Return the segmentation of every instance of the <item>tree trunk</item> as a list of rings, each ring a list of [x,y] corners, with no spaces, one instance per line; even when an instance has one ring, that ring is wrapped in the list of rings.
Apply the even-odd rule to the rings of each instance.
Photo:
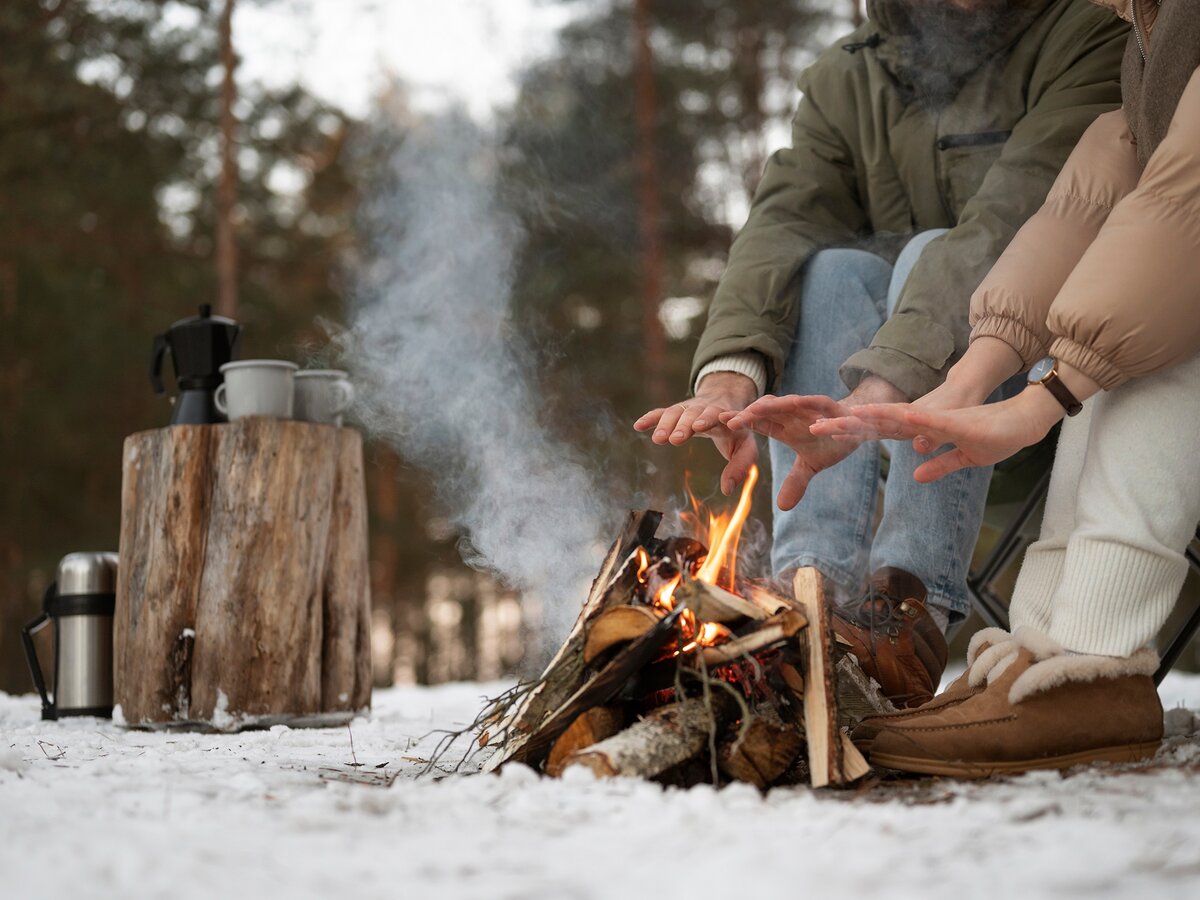
[[[654,59],[650,42],[651,20],[651,0],[635,0],[634,11],[635,55],[634,63],[635,117],[638,137],[636,162],[641,260],[644,360],[648,396],[652,406],[666,406],[669,401],[663,372],[666,352],[665,338],[659,312],[664,290],[664,266],[661,227],[662,215],[656,138],[658,103],[654,74]]]
[[[136,726],[199,724],[226,730],[282,722],[297,724],[345,721],[370,703],[370,598],[361,436],[353,430],[256,417],[221,426],[180,426],[136,434],[126,439],[115,633],[115,695],[126,723]]]
[[[237,200],[236,125],[234,110],[236,99],[235,71],[236,61],[232,38],[232,18],[235,0],[225,0],[219,23],[219,36],[223,75],[220,109],[220,144],[221,168],[217,198],[216,243],[216,263],[218,282],[218,295],[217,310],[220,315],[236,318],[238,307],[237,273],[238,263],[233,219]]]

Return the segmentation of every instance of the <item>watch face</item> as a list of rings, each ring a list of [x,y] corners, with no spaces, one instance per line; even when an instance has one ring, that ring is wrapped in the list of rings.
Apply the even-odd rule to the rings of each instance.
[[[1028,381],[1032,383],[1040,382],[1050,374],[1054,367],[1056,361],[1051,357],[1045,357],[1033,365],[1028,374]]]

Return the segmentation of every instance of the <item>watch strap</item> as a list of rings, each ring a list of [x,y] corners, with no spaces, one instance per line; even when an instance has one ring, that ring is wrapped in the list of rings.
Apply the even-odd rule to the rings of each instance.
[[[1037,383],[1043,385],[1060,403],[1064,408],[1068,416],[1075,416],[1084,408],[1081,403],[1059,377],[1056,365],[1054,369]]]

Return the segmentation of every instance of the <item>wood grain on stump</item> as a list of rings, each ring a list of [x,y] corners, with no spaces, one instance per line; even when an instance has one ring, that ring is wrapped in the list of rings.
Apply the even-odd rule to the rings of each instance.
[[[180,426],[130,435],[124,449],[120,562],[115,623],[115,695],[128,725],[195,723],[226,729],[261,723],[343,720],[370,704],[370,678],[367,528],[361,435],[350,429],[255,417],[219,426]]]

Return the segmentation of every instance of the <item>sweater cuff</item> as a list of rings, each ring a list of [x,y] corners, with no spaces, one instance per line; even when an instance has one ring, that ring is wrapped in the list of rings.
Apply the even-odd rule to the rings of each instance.
[[[1093,349],[1068,338],[1058,336],[1051,344],[1048,355],[1082,372],[1094,381],[1105,391],[1111,390],[1128,380],[1128,376]]]
[[[766,366],[761,355],[754,352],[746,352],[720,356],[703,366],[697,374],[693,387],[693,392],[697,389],[705,376],[718,372],[731,372],[743,375],[751,379],[755,384],[758,396],[762,396],[765,392],[767,377]]]
[[[1019,354],[1026,369],[1049,354],[1045,344],[1039,336],[1015,318],[998,315],[989,315],[979,320],[974,326],[970,336],[971,342],[983,337],[991,337],[1003,341]]]

